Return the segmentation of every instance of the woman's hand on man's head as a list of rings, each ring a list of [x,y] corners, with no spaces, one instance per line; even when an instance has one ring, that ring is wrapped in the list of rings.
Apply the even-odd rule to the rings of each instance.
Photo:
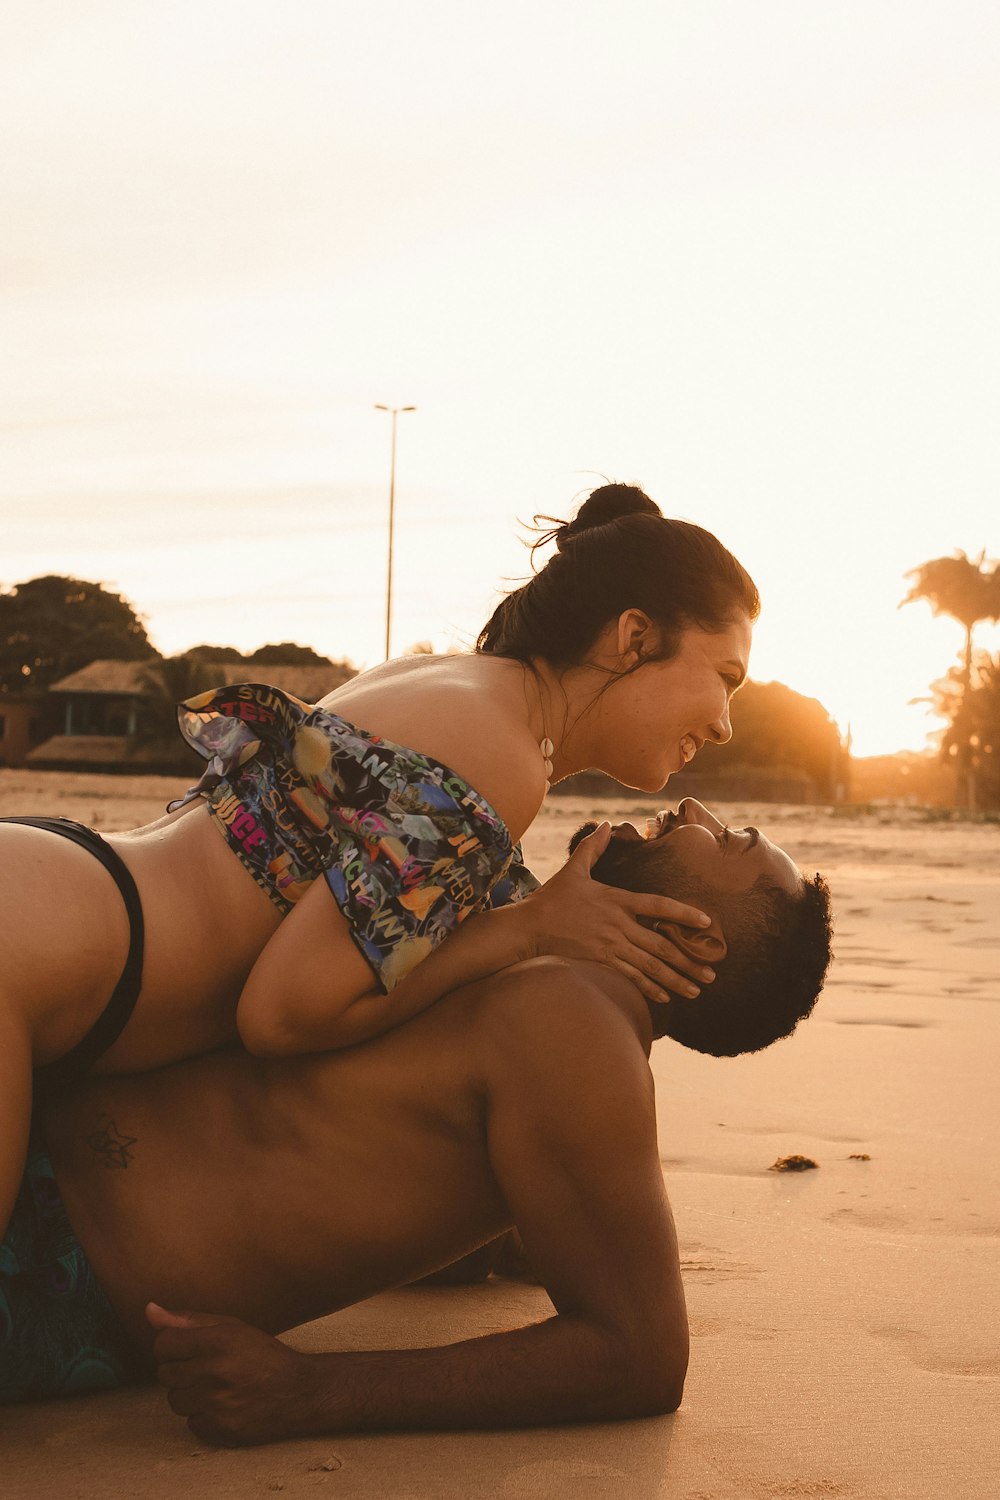
[[[638,893],[608,886],[592,878],[592,871],[611,838],[611,824],[605,821],[580,842],[562,869],[520,905],[533,927],[533,953],[602,962],[618,970],[637,986],[645,998],[655,1003],[668,1002],[672,994],[693,998],[715,973],[683,951],[658,929],[664,923],[703,929],[711,920],[699,909],[664,896]]]

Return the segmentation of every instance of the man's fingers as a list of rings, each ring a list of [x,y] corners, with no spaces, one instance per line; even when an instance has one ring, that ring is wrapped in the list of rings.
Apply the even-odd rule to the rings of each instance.
[[[171,1327],[160,1330],[153,1344],[153,1352],[158,1365],[181,1360],[202,1358],[219,1350],[221,1341],[215,1325],[204,1327]]]
[[[206,1383],[206,1366],[204,1358],[189,1358],[162,1362],[158,1366],[156,1376],[157,1382],[167,1389],[185,1389]]]
[[[213,1326],[224,1323],[230,1324],[240,1321],[230,1316],[186,1311],[170,1311],[151,1301],[146,1304],[145,1313],[148,1322],[156,1329],[179,1328],[193,1328]]]
[[[178,1416],[188,1417],[196,1413],[203,1412],[213,1393],[212,1389],[203,1384],[182,1388],[170,1388],[167,1393],[167,1403]]]
[[[191,1392],[184,1390],[176,1390],[170,1389],[167,1394],[167,1404],[176,1415],[187,1418],[194,1412],[200,1409],[201,1397],[195,1397]]]

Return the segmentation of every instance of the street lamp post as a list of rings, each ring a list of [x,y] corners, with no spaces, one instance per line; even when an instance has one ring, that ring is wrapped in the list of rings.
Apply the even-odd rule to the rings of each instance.
[[[385,642],[385,659],[389,661],[390,653],[393,571],[395,483],[397,418],[400,412],[409,412],[417,410],[415,406],[391,407],[376,403],[374,408],[391,414],[391,455],[389,501],[388,551]]]

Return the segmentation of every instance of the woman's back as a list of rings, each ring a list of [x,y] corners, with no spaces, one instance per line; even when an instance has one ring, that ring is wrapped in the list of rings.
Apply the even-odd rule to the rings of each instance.
[[[479,655],[413,656],[384,664],[345,683],[321,701],[320,707],[331,709],[364,730],[409,747],[453,769],[485,798],[504,820],[515,842],[520,839],[540,807],[545,783],[543,758],[526,722],[532,701],[527,671],[519,662]]]
[[[136,880],[145,918],[145,957],[141,999],[124,1033],[97,1065],[101,1071],[131,1071],[222,1045],[235,1039],[235,1005],[250,969],[281,921],[281,913],[220,834],[220,827],[201,799],[142,829],[109,837]],[[371,670],[337,689],[319,704],[369,734],[399,743],[451,768],[497,810],[516,842],[536,812],[545,786],[541,752],[524,725],[524,671],[517,663],[481,657],[409,657]]]

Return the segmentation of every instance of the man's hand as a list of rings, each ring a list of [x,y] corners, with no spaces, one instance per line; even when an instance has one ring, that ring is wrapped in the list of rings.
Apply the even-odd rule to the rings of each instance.
[[[700,930],[710,925],[710,918],[700,909],[664,896],[637,893],[606,885],[592,878],[592,870],[609,843],[612,826],[606,821],[580,841],[570,858],[544,885],[510,909],[531,925],[533,954],[601,962],[621,972],[650,1002],[669,1002],[671,993],[691,998],[715,978],[715,971],[689,955],[660,932],[660,924],[674,923]]]
[[[194,1313],[172,1313],[151,1302],[146,1307],[147,1320],[158,1332],[153,1346],[160,1384],[166,1388],[172,1411],[186,1418],[190,1429],[198,1438],[217,1445],[234,1447],[269,1441],[300,1433],[307,1383],[308,1358],[236,1318]]]

